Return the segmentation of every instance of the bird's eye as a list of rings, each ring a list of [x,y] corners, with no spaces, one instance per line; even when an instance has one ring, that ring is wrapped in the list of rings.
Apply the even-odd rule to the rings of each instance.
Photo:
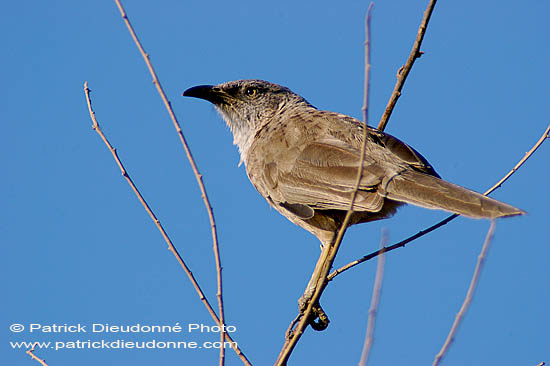
[[[249,97],[254,97],[257,93],[257,89],[252,87],[249,87],[245,89],[245,94]]]

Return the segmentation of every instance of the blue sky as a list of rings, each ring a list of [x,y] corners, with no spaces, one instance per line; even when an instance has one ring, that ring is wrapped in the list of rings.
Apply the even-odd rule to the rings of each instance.
[[[192,323],[212,325],[212,321],[156,229],[125,182],[106,148],[92,129],[83,94],[83,81],[88,80],[98,120],[134,179],[214,304],[216,287],[209,225],[196,183],[173,128],[142,61],[123,24],[114,2],[35,1],[5,3],[0,24],[3,39],[1,117],[3,124],[0,236],[5,254],[1,257],[3,304],[1,341],[4,364],[35,365],[23,351],[11,349],[9,341],[164,340],[217,341],[217,334],[157,334],[29,333],[28,324],[186,325]],[[224,272],[227,323],[237,327],[234,337],[254,365],[272,364],[280,349],[287,326],[296,313],[297,303],[320,251],[316,239],[269,208],[248,181],[229,132],[210,103],[180,97],[189,86],[246,78],[259,78],[286,85],[320,108],[361,117],[363,70],[363,21],[368,1],[197,2],[161,1],[126,1],[125,6],[181,122],[207,186],[217,219]],[[550,50],[548,44],[550,3],[543,1],[442,1],[437,5],[422,48],[425,53],[413,69],[387,130],[419,150],[445,179],[482,192],[503,176],[539,138],[550,120],[548,97]],[[531,365],[550,360],[548,262],[550,255],[548,232],[549,147],[548,142],[493,196],[528,211],[528,216],[499,221],[478,291],[444,365]],[[440,348],[465,295],[489,222],[462,218],[388,256],[371,364],[430,364]],[[374,260],[348,272],[330,284],[321,301],[332,321],[325,333],[308,330],[293,354],[290,365],[356,364],[360,356],[376,265]],[[370,121],[377,123],[394,86],[396,72],[408,55],[427,1],[376,1],[372,23],[372,72]],[[217,350],[47,350],[35,352],[52,365],[159,365],[216,363]],[[342,265],[378,247],[382,227],[388,230],[390,242],[398,241],[446,217],[444,213],[406,206],[392,219],[350,228],[335,265]],[[15,334],[8,327],[17,323],[27,328]],[[227,365],[241,364],[229,350]]]

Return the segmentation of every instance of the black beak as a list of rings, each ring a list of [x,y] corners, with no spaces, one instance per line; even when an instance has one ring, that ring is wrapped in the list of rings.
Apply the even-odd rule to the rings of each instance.
[[[224,100],[223,96],[224,94],[222,90],[219,87],[211,85],[200,85],[198,86],[192,87],[184,91],[182,95],[185,96],[198,98],[206,100],[214,104],[221,104]]]

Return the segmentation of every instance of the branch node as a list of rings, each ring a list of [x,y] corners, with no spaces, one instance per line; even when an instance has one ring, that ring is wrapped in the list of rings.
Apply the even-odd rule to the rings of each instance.
[[[401,75],[404,69],[404,65],[402,65],[398,70],[396,76],[396,78],[399,78]]]

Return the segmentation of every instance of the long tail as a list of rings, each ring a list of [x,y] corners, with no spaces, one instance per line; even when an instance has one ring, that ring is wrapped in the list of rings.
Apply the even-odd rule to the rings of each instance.
[[[388,198],[397,201],[408,203],[427,208],[434,209],[439,209],[474,218],[494,218],[521,215],[525,214],[525,211],[504,203],[451,183],[430,175],[413,171],[406,171],[389,179],[384,186],[385,192],[380,192]]]

